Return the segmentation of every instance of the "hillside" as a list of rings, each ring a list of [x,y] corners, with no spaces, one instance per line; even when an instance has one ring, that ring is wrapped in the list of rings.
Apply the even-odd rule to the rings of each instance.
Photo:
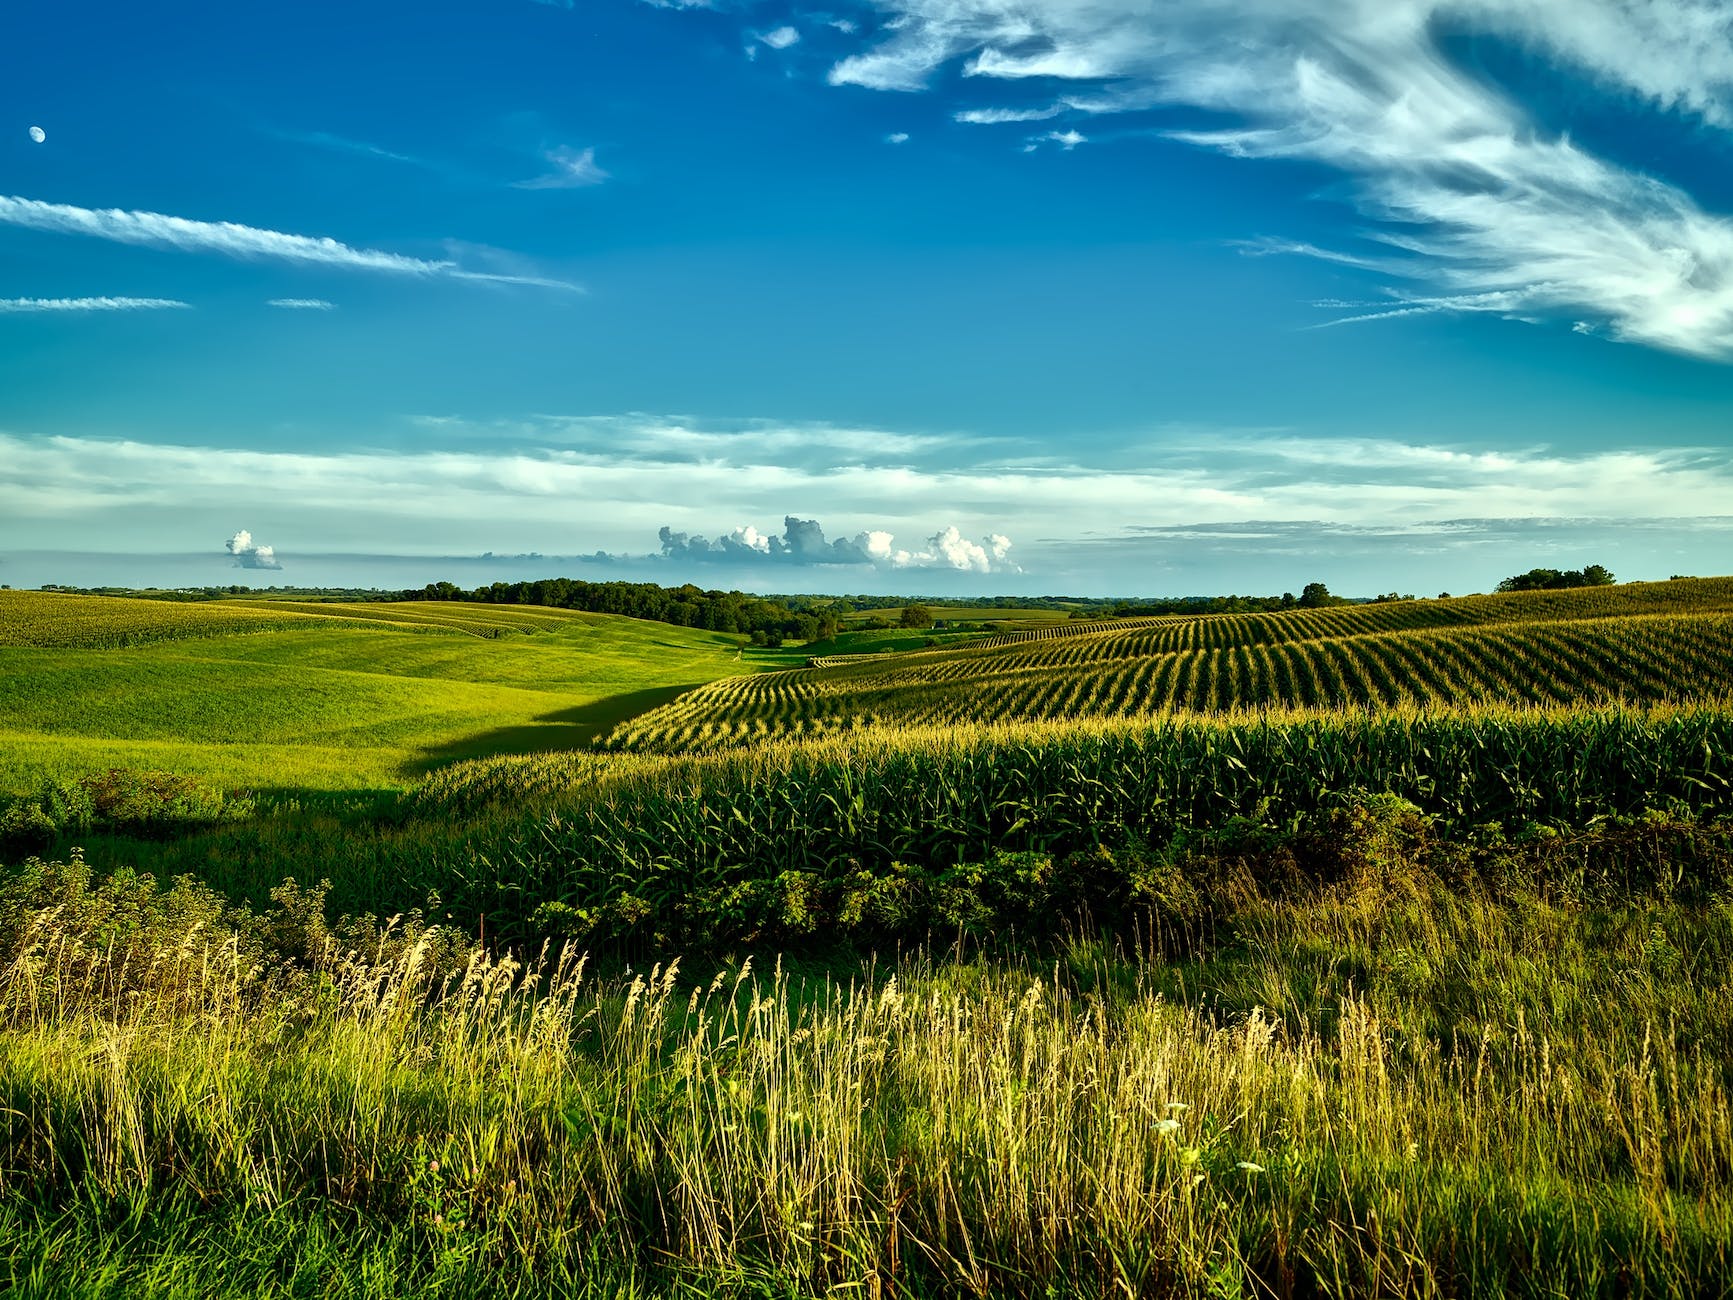
[[[40,782],[115,766],[167,769],[236,786],[344,788],[401,784],[451,758],[581,748],[619,720],[703,682],[753,669],[734,637],[605,615],[447,603],[333,604],[234,601],[190,604],[31,592],[0,592],[0,792],[34,789]]]
[[[820,657],[806,668],[714,683],[635,719],[610,737],[618,747],[668,751],[724,745],[774,735],[819,734],[874,725],[923,726],[1307,708],[1652,702],[1718,698],[1733,680],[1733,579],[1703,579],[1596,589],[1334,607],[1260,614],[1171,617],[1071,624],[1001,635],[967,647],[882,655]]]

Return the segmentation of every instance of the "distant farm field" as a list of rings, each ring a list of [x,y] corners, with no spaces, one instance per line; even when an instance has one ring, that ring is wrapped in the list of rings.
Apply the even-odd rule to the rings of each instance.
[[[1721,698],[1733,685],[1733,581],[1716,579],[1598,589],[1345,606],[1259,614],[1180,616],[1056,625],[993,636],[969,645],[875,655],[827,655],[803,669],[715,682],[634,719],[610,737],[621,748],[673,751],[858,729],[1149,716],[1167,713],[1236,714],[1263,710],[1441,708],[1671,702]]]
[[[42,782],[112,766],[165,768],[236,786],[319,787],[401,786],[436,764],[459,757],[581,748],[623,718],[696,684],[753,669],[739,658],[739,638],[610,616],[531,608],[408,603],[174,602],[0,591],[0,790],[24,791]]]

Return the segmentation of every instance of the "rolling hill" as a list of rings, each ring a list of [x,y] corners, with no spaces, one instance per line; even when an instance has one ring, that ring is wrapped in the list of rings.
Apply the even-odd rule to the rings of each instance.
[[[608,743],[620,748],[663,751],[709,748],[779,736],[824,734],[873,726],[946,726],[967,723],[1139,717],[1174,712],[1231,714],[1272,709],[1628,703],[1718,699],[1733,685],[1733,579],[1702,579],[1595,589],[1342,606],[1269,613],[1089,622],[1002,634],[964,648],[817,658],[806,668],[715,682],[636,718],[613,732]]]
[[[432,603],[328,604],[257,601],[191,603],[11,591],[0,593],[0,790],[24,791],[49,780],[114,766],[168,769],[236,786],[351,788],[404,783],[441,762],[460,757],[582,748],[617,722],[703,681],[754,670],[754,661],[740,658],[739,638],[618,617],[548,609]]]

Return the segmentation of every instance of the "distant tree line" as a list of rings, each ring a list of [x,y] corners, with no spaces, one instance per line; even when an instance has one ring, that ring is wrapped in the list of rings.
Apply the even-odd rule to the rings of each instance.
[[[646,582],[595,582],[561,577],[533,581],[499,582],[467,590],[445,580],[398,592],[361,588],[226,585],[175,589],[143,589],[42,584],[41,590],[187,601],[213,600],[241,596],[354,601],[430,600],[540,606],[617,615],[751,637],[753,644],[779,646],[787,639],[809,642],[834,638],[845,614],[870,611],[895,611],[894,616],[871,618],[853,627],[927,629],[936,624],[933,609],[921,600],[889,595],[757,595],[736,590],[703,589],[690,583],[674,588]],[[953,609],[1049,609],[1068,606],[1072,619],[1101,619],[1174,614],[1245,613],[1360,603],[1332,594],[1323,582],[1310,582],[1298,594],[1201,596],[1144,599],[1043,596],[946,597],[942,604]],[[1534,569],[1498,583],[1498,592],[1601,586],[1614,583],[1614,575],[1598,563],[1579,570]],[[1414,598],[1391,591],[1374,598],[1379,602]]]
[[[443,581],[398,593],[401,600],[463,601],[507,605],[530,605],[618,615],[705,630],[748,635],[757,644],[780,645],[784,639],[815,641],[836,635],[840,601],[818,607],[814,597],[808,608],[793,609],[781,599],[770,599],[736,591],[704,590],[690,583],[673,589],[656,584],[615,581],[595,583],[567,577],[510,583],[500,582],[467,590]]]
[[[1060,606],[1089,606],[1093,611],[1091,616],[1100,617],[1102,609],[1115,603],[1113,598],[1067,596],[1059,595],[1031,596],[994,595],[980,596],[947,596],[942,599],[904,595],[855,594],[842,596],[774,595],[765,598],[782,601],[797,609],[816,603],[840,609],[845,612],[880,610],[900,611],[911,603],[939,603],[948,608],[1045,610]]]
[[[1500,592],[1514,592],[1578,588],[1610,585],[1615,582],[1614,574],[1602,565],[1592,564],[1578,570],[1560,570],[1548,568],[1537,568],[1505,579],[1498,584],[1496,590]]]
[[[1074,610],[1069,617],[1076,619],[1139,617],[1176,614],[1181,615],[1264,612],[1303,608],[1316,608],[1354,603],[1345,598],[1332,595],[1324,582],[1313,582],[1305,585],[1297,598],[1292,592],[1266,596],[1249,596],[1233,594],[1222,596],[1191,596],[1137,601],[1122,599]]]

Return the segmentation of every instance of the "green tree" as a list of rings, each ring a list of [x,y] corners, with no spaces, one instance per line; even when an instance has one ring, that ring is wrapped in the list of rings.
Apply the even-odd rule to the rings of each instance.
[[[1332,603],[1333,599],[1326,585],[1322,582],[1312,582],[1305,585],[1298,602],[1299,606],[1306,608],[1314,608],[1326,606]]]
[[[1568,589],[1612,584],[1615,580],[1613,573],[1602,565],[1592,564],[1580,570],[1562,571],[1550,568],[1535,568],[1525,573],[1511,576],[1500,582],[1495,590],[1503,592]]]
[[[901,627],[911,629],[929,629],[935,621],[931,610],[923,604],[915,603],[904,606],[899,621]]]

